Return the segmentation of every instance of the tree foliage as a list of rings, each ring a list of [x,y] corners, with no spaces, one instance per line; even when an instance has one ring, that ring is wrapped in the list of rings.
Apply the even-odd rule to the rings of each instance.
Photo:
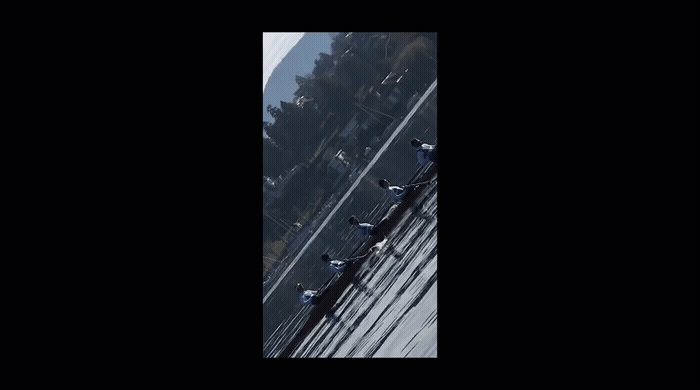
[[[406,46],[398,53],[393,70],[398,73],[409,67],[412,67],[417,59],[428,56],[429,45],[432,43],[427,38],[419,37]]]
[[[340,33],[334,38],[331,44],[331,54],[333,58],[337,58],[344,52],[352,46],[351,41],[344,36],[348,33]]]
[[[330,72],[331,69],[335,66],[334,61],[332,56],[326,53],[320,53],[319,58],[315,61],[315,65],[313,70],[312,75],[317,77]]]
[[[282,112],[280,108],[272,106],[273,105],[268,105],[267,107],[267,111],[275,120],[280,117]]]
[[[267,109],[275,119],[274,123],[266,126],[265,131],[274,142],[283,150],[290,153],[296,157],[297,162],[308,157],[308,146],[315,147],[321,139],[320,126],[322,119],[320,112],[311,105],[305,105],[301,107],[293,103],[285,102],[280,102],[280,108],[272,107]]]
[[[346,83],[351,91],[356,91],[362,84],[370,85],[378,76],[378,69],[370,62],[367,59],[357,55],[348,55],[342,57],[338,62],[336,69],[336,77],[337,77]]]
[[[332,77],[327,75],[323,75],[316,79],[316,86],[320,101],[325,103],[326,112],[332,111],[338,113],[345,112],[352,110],[352,106],[354,102],[354,98],[352,93],[347,84],[337,77]]]
[[[278,176],[294,165],[290,154],[285,152],[270,138],[263,138],[263,175],[274,178]]]
[[[334,120],[344,120],[357,111],[355,94],[361,85],[375,85],[392,70],[403,75],[401,83],[407,94],[413,90],[422,91],[427,84],[436,77],[436,33],[354,33],[347,37],[347,33],[339,33],[333,37],[330,54],[320,53],[311,74],[296,77],[297,89],[294,96],[313,100],[311,104],[297,104],[281,101],[279,107],[268,106],[267,110],[274,119],[272,123],[264,122],[263,127],[271,140],[264,145],[265,168],[273,175],[298,163],[309,157],[324,137],[323,131],[336,126],[319,126],[332,112]]]
[[[424,91],[426,84],[436,77],[436,61],[431,53],[435,53],[435,45],[433,41],[423,36],[419,36],[410,43],[404,47],[396,54],[396,58],[392,69],[395,72],[404,74],[404,78],[403,83],[420,92]],[[407,68],[408,72],[404,73]]]

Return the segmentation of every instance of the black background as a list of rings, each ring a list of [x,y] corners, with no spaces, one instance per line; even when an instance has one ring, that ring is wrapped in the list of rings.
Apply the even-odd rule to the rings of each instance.
[[[444,22],[457,15],[420,16],[425,25],[392,27],[381,18],[375,26],[322,26],[317,31],[355,30],[438,31],[441,161],[444,168],[441,193],[440,264],[438,359],[372,359],[334,360],[262,359],[259,263],[261,147],[259,110],[262,31],[296,31],[298,26],[239,27],[242,19],[262,21],[280,9],[241,14],[241,10],[191,10],[175,5],[167,10],[79,10],[69,38],[70,122],[68,224],[68,298],[62,310],[68,330],[64,335],[60,374],[46,382],[80,388],[133,386],[202,387],[339,387],[602,386],[669,387],[694,380],[695,322],[691,187],[695,180],[691,115],[691,45],[677,44],[694,32],[665,10],[645,9],[637,3],[632,9],[496,9],[489,12],[463,10],[451,29]],[[25,385],[41,376],[26,376]]]

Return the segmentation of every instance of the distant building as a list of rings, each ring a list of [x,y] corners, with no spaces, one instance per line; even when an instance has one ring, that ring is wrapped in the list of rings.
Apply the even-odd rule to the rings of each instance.
[[[404,96],[402,89],[403,84],[401,82],[403,75],[394,72],[390,72],[381,83],[377,91],[379,96],[383,98],[380,106],[382,110],[391,111],[400,102],[404,100]]]
[[[378,119],[381,115],[377,113],[373,113],[373,116],[372,116],[368,114],[367,117],[360,126],[361,130],[365,131],[378,125],[382,125],[382,122]]]
[[[277,179],[273,180],[267,176],[263,176],[263,205],[266,207],[276,200],[284,196],[286,186],[291,180],[300,170],[299,166],[295,166],[283,176],[281,174]]]
[[[358,114],[355,114],[348,123],[343,129],[339,135],[340,138],[346,139],[351,135],[352,135],[355,130],[358,126]]]
[[[336,135],[337,136],[341,129],[338,125],[332,132],[323,138],[316,149],[311,157],[305,162],[300,165],[313,169],[316,171],[320,171],[325,165],[333,156],[333,150],[329,145],[337,139]]]
[[[340,149],[336,154],[329,164],[327,168],[329,172],[335,172],[337,175],[336,179],[331,186],[331,192],[337,187],[340,182],[348,178],[348,174],[352,167],[346,155],[344,150]]]
[[[274,181],[268,177],[263,176],[263,208],[266,208],[277,199],[274,194],[276,191],[276,185]]]
[[[284,196],[286,186],[291,180],[300,170],[298,165],[292,168],[284,177],[280,176],[278,183],[276,183],[277,190],[275,195],[278,199]]]
[[[335,171],[337,174],[342,175],[346,174],[348,170],[350,165],[345,152],[341,149],[336,153],[331,161],[328,166],[328,171]]]
[[[396,73],[391,71],[384,79],[373,92],[374,98],[380,101],[380,110],[384,112],[388,112],[394,109],[398,103],[405,101],[405,95],[403,89],[403,74]]]

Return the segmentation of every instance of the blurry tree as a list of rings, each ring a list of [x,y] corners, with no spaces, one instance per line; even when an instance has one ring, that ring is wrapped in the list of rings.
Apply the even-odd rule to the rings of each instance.
[[[276,120],[281,114],[281,110],[278,108],[268,104],[267,108],[267,112]]]
[[[336,69],[336,76],[347,84],[352,92],[356,91],[362,84],[370,85],[376,80],[379,74],[377,67],[365,57],[354,55],[347,55],[339,59]]]
[[[326,53],[320,53],[318,58],[315,62],[315,66],[312,72],[312,75],[317,77],[323,74],[327,73],[335,66],[334,61],[332,56]]]
[[[313,75],[309,75],[306,77],[296,75],[295,80],[298,86],[297,90],[292,94],[296,97],[304,96],[308,97],[312,95],[312,86],[309,80],[313,78]]]
[[[263,175],[273,178],[275,178],[294,165],[291,153],[285,152],[269,138],[263,138]]]
[[[348,49],[352,46],[351,41],[344,36],[348,33],[343,32],[338,34],[331,43],[331,55],[333,59],[337,58]]]
[[[314,150],[322,138],[320,126],[322,119],[321,114],[313,105],[307,104],[302,107],[293,103],[280,101],[280,108],[272,107],[268,107],[268,110],[275,119],[274,124],[268,124],[264,129],[268,135],[280,149],[293,155],[294,156],[293,163],[298,163],[309,157],[310,153]]]
[[[415,83],[417,91],[423,91],[425,84],[431,82],[436,75],[437,61],[431,54],[434,50],[435,45],[431,40],[419,35],[416,39],[407,45],[397,54],[393,69],[394,72],[403,74],[406,68],[411,75],[406,75],[405,84],[411,84]],[[412,77],[414,79],[409,81]]]

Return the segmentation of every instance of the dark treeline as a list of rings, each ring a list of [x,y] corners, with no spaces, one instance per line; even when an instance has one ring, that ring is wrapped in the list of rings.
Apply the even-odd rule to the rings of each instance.
[[[310,158],[323,138],[339,125],[344,125],[358,110],[356,103],[365,103],[358,94],[362,90],[381,83],[390,71],[404,76],[402,83],[408,90],[422,93],[436,76],[437,33],[352,33],[342,32],[333,37],[330,54],[320,53],[311,74],[295,77],[298,87],[292,102],[280,102],[279,107],[268,106],[267,110],[275,120],[271,123],[263,120],[263,127],[270,138],[263,141],[264,176],[276,177],[292,167]]]

